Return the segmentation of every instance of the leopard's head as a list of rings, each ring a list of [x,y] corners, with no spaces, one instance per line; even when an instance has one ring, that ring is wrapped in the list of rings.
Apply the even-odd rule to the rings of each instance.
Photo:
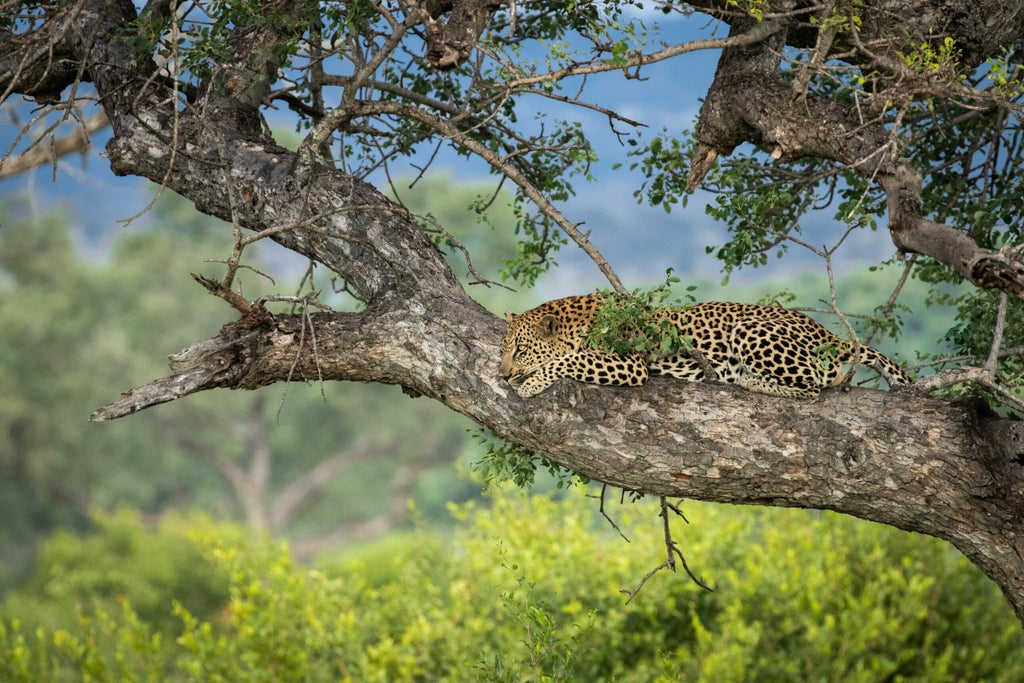
[[[572,341],[563,338],[563,324],[556,315],[549,312],[545,313],[535,310],[517,316],[511,313],[505,313],[508,324],[507,330],[501,345],[502,355],[499,370],[499,376],[513,386],[518,386],[544,362],[574,351],[576,346]]]

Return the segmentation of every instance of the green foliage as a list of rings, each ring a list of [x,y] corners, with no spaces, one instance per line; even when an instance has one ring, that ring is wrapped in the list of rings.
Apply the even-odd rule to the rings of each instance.
[[[164,640],[139,619],[126,599],[117,611],[111,612],[99,607],[91,616],[81,616],[64,627],[50,631],[42,628],[29,633],[16,617],[9,622],[0,619],[0,677],[10,683],[26,683],[76,681],[132,683],[143,681],[154,683],[168,680],[168,668],[162,660]]]
[[[165,60],[180,59],[178,74],[193,85],[209,85],[220,67],[237,61],[237,47],[231,44],[232,34],[271,27],[280,37],[267,54],[260,54],[256,57],[265,61],[272,54],[279,62],[286,62],[294,51],[300,37],[316,15],[289,8],[285,11],[253,0],[210,0],[202,10],[205,20],[198,21],[164,12],[143,12],[131,26],[131,32],[122,38],[138,53],[140,60],[154,54]],[[252,64],[254,70],[264,68],[264,64]],[[360,8],[363,3],[348,3]],[[175,42],[170,42],[169,37],[175,37]]]
[[[846,175],[838,177],[831,163],[818,160],[803,160],[787,163],[773,162],[769,164],[758,158],[737,159],[716,169],[707,176],[706,184],[716,195],[715,200],[706,207],[706,213],[727,226],[732,238],[723,245],[709,245],[706,250],[721,261],[726,273],[745,266],[760,267],[768,264],[770,254],[781,258],[789,249],[788,236],[800,237],[800,222],[821,199],[820,195],[838,191],[842,199],[837,206],[836,220],[874,228],[874,222],[866,213],[865,197],[858,179],[848,174],[855,184],[848,186],[839,181],[848,179]]]
[[[2,614],[17,615],[24,626],[55,628],[100,609],[116,613],[120,600],[129,600],[134,612],[150,625],[165,633],[173,633],[178,625],[168,612],[170,596],[208,617],[223,604],[227,591],[226,576],[214,570],[189,540],[191,530],[203,526],[200,520],[169,516],[153,530],[147,529],[139,515],[126,510],[109,515],[99,514],[93,519],[95,528],[84,534],[61,530],[52,535],[41,550],[33,578],[7,597],[2,604]]]
[[[651,206],[662,206],[668,214],[677,202],[685,209],[687,202],[686,182],[690,160],[697,147],[696,140],[689,136],[681,138],[671,136],[666,130],[659,135],[642,145],[639,136],[630,137],[625,141],[630,148],[626,154],[637,160],[630,163],[629,171],[640,170],[644,179],[633,195],[640,201],[646,200]],[[617,169],[622,164],[614,164]]]
[[[942,543],[833,515],[771,510],[756,514],[703,505],[692,506],[684,546],[718,590],[712,595],[696,589],[680,577],[662,576],[650,583],[635,603],[625,607],[617,589],[634,584],[648,567],[659,545],[653,505],[624,510],[633,553],[623,553],[622,540],[605,528],[592,532],[593,519],[576,501],[557,503],[544,499],[499,498],[493,511],[479,513],[450,549],[431,542],[408,544],[392,557],[402,574],[377,585],[363,583],[359,558],[348,560],[345,568],[309,573],[292,567],[284,557],[272,563],[222,550],[236,583],[232,604],[234,638],[258,665],[284,680],[348,675],[354,680],[501,680],[654,680],[658,672],[675,671],[669,680],[810,680],[821,677],[845,680],[905,679],[1014,680],[1013,653],[1024,643],[1015,620],[993,585]],[[212,650],[195,661],[200,678],[224,666],[225,653],[208,640]],[[306,654],[294,675],[277,665],[298,651]],[[956,607],[961,594],[970,596],[965,608]],[[727,675],[739,665],[741,676]]]
[[[558,264],[553,259],[553,253],[569,242],[557,229],[548,217],[529,213],[524,207],[524,203],[520,201],[515,207],[518,218],[515,229],[515,234],[520,236],[515,256],[507,260],[501,273],[503,279],[518,283],[527,288],[533,287],[548,268]]]
[[[1005,54],[990,58],[986,62],[984,77],[993,87],[995,91],[1010,99],[1020,97],[1024,92],[1024,82],[1021,77],[1016,60],[1012,51],[1007,51]]]
[[[0,653],[0,681],[82,680],[71,671],[87,673],[98,681],[162,680],[174,657],[174,640],[182,631],[181,621],[172,614],[172,603],[184,605],[207,619],[215,619],[228,600],[228,575],[206,559],[191,539],[196,530],[207,525],[196,518],[166,517],[155,529],[148,529],[137,513],[124,511],[111,515],[97,515],[94,529],[84,535],[60,530],[43,545],[33,579],[6,597],[0,608]],[[219,533],[241,543],[241,534],[224,526]]]
[[[994,291],[973,289],[953,300],[957,308],[957,322],[946,334],[946,340],[959,352],[973,356],[974,365],[980,365],[986,361],[991,351],[996,326],[1000,294]],[[1000,349],[1018,349],[1024,347],[1024,304],[1018,299],[1008,296]],[[1020,397],[1024,396],[1024,359],[1018,354],[1001,356],[997,359],[996,368],[1000,385]],[[991,403],[997,406],[1000,402],[996,397]]]
[[[955,39],[950,36],[945,36],[940,42],[933,44],[929,42],[923,42],[911,49],[896,53],[903,61],[904,65],[913,70],[924,73],[935,73],[945,70],[951,66],[955,67],[961,56],[961,50],[956,44]]]
[[[862,24],[862,18],[855,10],[859,10],[863,8],[860,2],[848,3],[844,3],[840,6],[836,5],[831,6],[829,15],[822,20],[817,14],[810,17],[810,24],[824,28],[839,31],[850,29],[859,29]],[[848,14],[847,10],[851,10]]]
[[[962,230],[983,249],[999,249],[1005,245],[1019,243],[1022,237],[1021,228],[1024,215],[1024,169],[1008,160],[1019,156],[1023,132],[1013,118],[998,110],[985,112],[956,123],[951,130],[938,131],[923,122],[912,121],[913,132],[918,143],[912,151],[916,162],[929,171],[922,188],[925,211],[940,216],[945,222]],[[922,277],[930,281],[954,281],[956,276],[947,267],[929,260],[921,260]]]
[[[838,197],[834,218],[839,222],[876,229],[876,215],[884,211],[884,201],[879,190],[867,180],[851,172],[841,172],[830,162],[808,159],[785,163],[769,159],[767,154],[756,153],[733,159],[712,169],[702,184],[716,196],[705,208],[705,212],[727,228],[732,238],[722,245],[709,245],[705,250],[720,260],[726,274],[742,267],[760,267],[768,264],[770,255],[783,256],[788,250],[787,235],[800,236],[800,220],[822,205],[822,196]],[[631,171],[639,171],[643,180],[633,196],[654,206],[661,206],[669,213],[676,204],[686,207],[688,194],[686,187],[691,159],[697,151],[696,141],[689,133],[677,137],[665,131],[645,144],[638,137],[628,139]]]
[[[511,481],[517,488],[529,489],[534,485],[538,467],[546,469],[558,489],[566,488],[576,483],[587,484],[589,479],[569,470],[522,446],[502,438],[489,429],[480,428],[471,432],[471,436],[485,449],[484,456],[470,465],[472,470],[482,482],[485,490],[492,490],[502,483]]]
[[[766,0],[727,0],[727,4],[749,14],[759,21],[763,21],[764,12],[770,10],[770,3]]]
[[[546,592],[534,582],[528,580],[518,564],[508,562],[508,550],[499,544],[497,553],[502,560],[502,566],[515,579],[516,587],[501,593],[501,605],[524,636],[521,648],[509,652],[497,651],[489,662],[482,657],[475,667],[484,680],[506,683],[517,683],[525,679],[555,682],[577,680],[575,673],[592,653],[596,645],[590,637],[598,616],[596,610],[588,612],[585,623],[573,622],[573,629],[566,629],[562,619],[558,619],[558,605],[554,605],[544,596]]]
[[[657,573],[628,606],[618,590],[633,587],[659,559],[663,546],[654,502],[606,506],[633,543],[627,544],[575,496],[559,503],[543,496],[500,495],[490,511],[461,505],[452,510],[466,524],[447,541],[424,532],[394,538],[324,561],[314,570],[295,565],[282,545],[207,526],[191,536],[218,574],[230,577],[229,599],[224,609],[205,617],[183,604],[165,608],[181,621],[176,640],[152,628],[126,602],[83,619],[34,630],[7,618],[0,621],[0,677],[11,681],[65,680],[268,681],[549,681],[750,681],[789,680],[1018,681],[1024,674],[1024,634],[996,587],[947,545],[937,540],[830,513],[687,504],[688,527],[676,532],[689,561],[715,588],[714,594],[699,589],[679,575]]]
[[[669,320],[659,319],[659,313],[671,305],[668,300],[672,295],[672,286],[681,282],[670,267],[666,272],[665,282],[653,287],[634,289],[629,297],[625,297],[608,294],[608,300],[596,311],[593,323],[584,338],[588,347],[619,354],[640,353],[652,360],[672,355],[689,346],[691,340],[681,337],[678,329]],[[694,291],[697,286],[688,286],[687,291]]]

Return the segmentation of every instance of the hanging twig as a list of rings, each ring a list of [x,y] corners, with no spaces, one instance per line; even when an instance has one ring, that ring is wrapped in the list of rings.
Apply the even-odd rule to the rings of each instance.
[[[623,533],[619,527],[606,512],[604,508],[605,500],[605,495],[609,484],[602,484],[600,496],[595,496],[588,493],[586,497],[597,498],[600,500],[599,507],[599,512],[617,533],[627,542],[631,542],[629,538]]]
[[[676,571],[676,563],[677,559],[690,579],[701,588],[710,592],[714,590],[703,579],[696,576],[689,567],[683,554],[672,536],[670,519],[668,514],[670,510],[688,523],[679,506],[668,502],[667,498],[663,496],[659,499],[661,509],[659,514],[663,520],[664,540],[667,556],[666,560],[646,574],[634,589],[630,590],[623,589],[619,591],[627,595],[626,605],[636,596],[647,582],[651,578],[660,571],[667,568]]]

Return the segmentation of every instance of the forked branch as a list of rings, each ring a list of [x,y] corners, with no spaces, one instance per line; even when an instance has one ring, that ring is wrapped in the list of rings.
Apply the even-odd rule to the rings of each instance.
[[[659,517],[662,517],[664,540],[667,556],[666,560],[657,566],[645,575],[634,589],[630,590],[623,589],[619,591],[627,595],[626,603],[628,604],[642,589],[649,579],[664,569],[670,569],[674,572],[677,567],[677,560],[691,580],[702,589],[711,592],[715,591],[702,578],[698,578],[692,571],[672,535],[671,526],[670,512],[688,523],[678,504],[671,504],[665,496],[661,496]]]

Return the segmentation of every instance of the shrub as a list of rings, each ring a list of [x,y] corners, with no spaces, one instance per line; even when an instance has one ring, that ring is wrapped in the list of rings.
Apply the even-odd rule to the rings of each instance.
[[[125,603],[119,612],[98,612],[89,620],[28,636],[11,621],[0,633],[0,674],[14,681],[43,679],[55,660],[60,671],[90,672],[91,680],[270,681],[692,681],[834,680],[839,681],[1024,680],[1024,634],[998,589],[962,557],[940,541],[829,513],[685,504],[690,526],[677,525],[676,534],[692,568],[716,589],[710,594],[680,574],[657,573],[628,605],[619,589],[632,588],[665,555],[656,506],[648,500],[613,511],[631,543],[624,542],[576,493],[563,500],[502,493],[489,510],[452,507],[461,524],[453,539],[422,532],[398,535],[323,561],[314,569],[294,565],[285,546],[266,540],[244,539],[230,529],[207,526],[192,537],[207,560],[230,578],[227,609],[207,616],[180,602],[173,610],[180,629],[169,666],[159,665],[167,643]]]

